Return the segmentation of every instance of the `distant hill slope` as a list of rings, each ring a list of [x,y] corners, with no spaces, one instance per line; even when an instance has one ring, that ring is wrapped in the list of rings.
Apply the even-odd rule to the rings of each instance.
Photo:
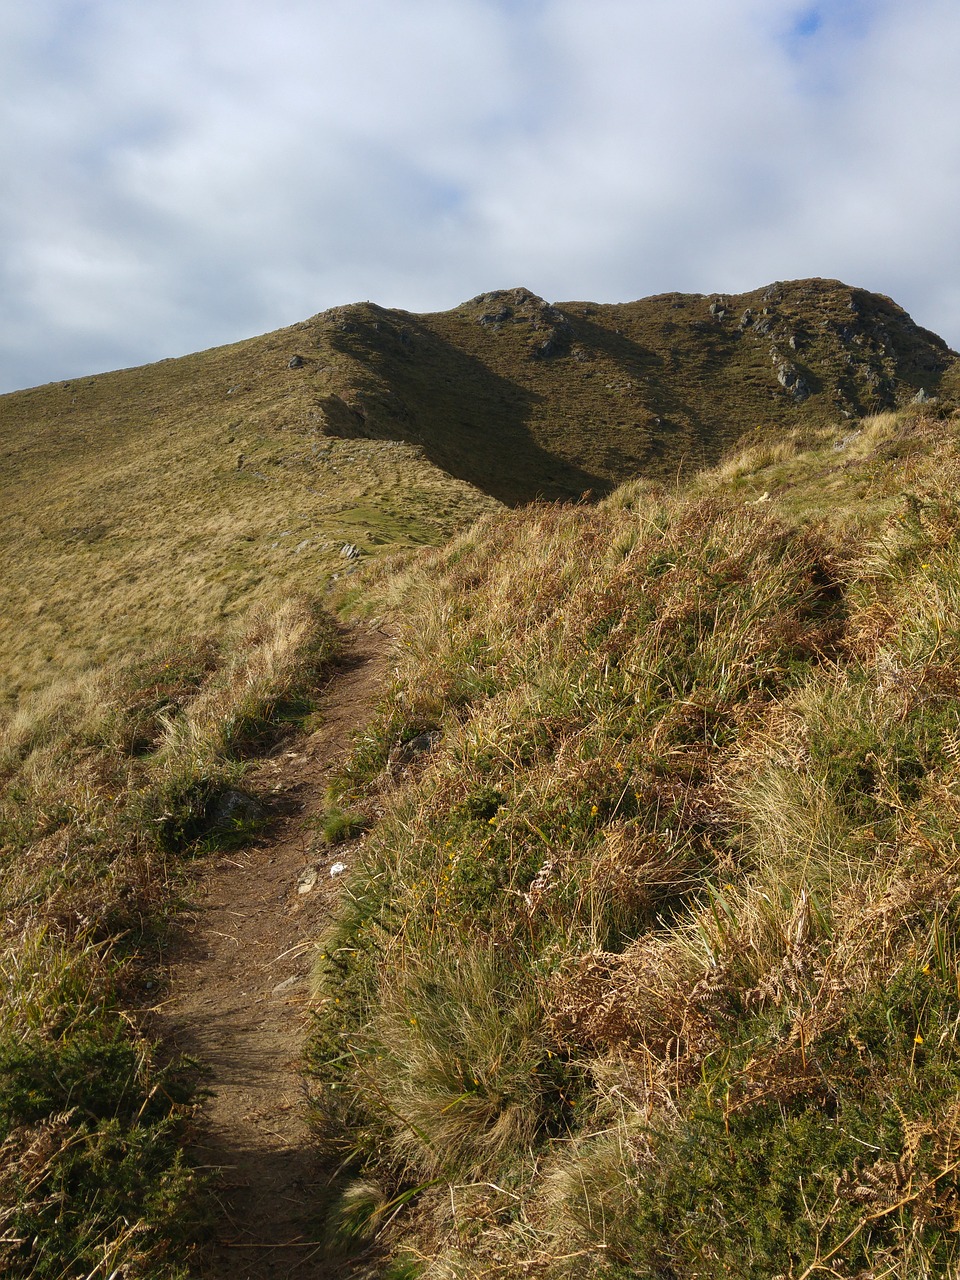
[[[886,298],[827,279],[775,284],[738,296],[667,294],[627,304],[560,303],[552,307],[523,288],[484,294],[448,312],[419,316],[363,304],[331,310],[310,322],[319,351],[304,368],[331,391],[321,402],[326,430],[337,435],[397,438],[419,443],[436,464],[509,503],[606,490],[635,474],[664,475],[711,462],[748,430],[824,423],[902,405],[916,395],[956,394],[958,358],[939,337],[917,326],[901,308]]]
[[[356,562],[341,555],[345,546],[364,552],[441,542],[497,503],[436,467],[414,446],[393,442],[326,439],[310,390],[298,371],[288,369],[289,352],[302,338],[298,327],[242,343],[140,368],[53,384],[0,397],[0,453],[4,477],[0,514],[0,699],[41,686],[121,651],[149,648],[178,628],[216,633],[227,620],[290,592],[317,593],[332,575],[350,571]]]

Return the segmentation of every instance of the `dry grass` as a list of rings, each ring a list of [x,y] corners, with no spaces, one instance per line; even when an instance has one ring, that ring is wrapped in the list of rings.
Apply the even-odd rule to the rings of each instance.
[[[255,603],[272,603],[282,592],[313,591],[347,567],[338,555],[345,542],[373,555],[384,549],[439,543],[497,503],[602,493],[639,474],[667,480],[707,464],[750,431],[766,441],[728,468],[727,478],[747,489],[764,477],[783,490],[820,455],[819,485],[838,485],[837,502],[882,490],[882,477],[862,479],[857,495],[829,452],[837,444],[852,459],[880,452],[881,427],[862,427],[843,415],[910,400],[917,388],[949,390],[955,357],[889,301],[827,281],[800,281],[724,300],[674,294],[609,308],[574,302],[554,310],[522,290],[482,297],[437,316],[410,316],[366,304],[334,310],[270,335],[176,360],[0,397],[0,441],[7,479],[0,540],[6,570],[0,588],[0,694],[8,700],[124,651],[151,647],[173,618],[195,629],[217,628]],[[784,360],[802,370],[812,394],[799,401],[776,378]]]
[[[781,522],[772,503],[744,502],[739,486],[752,467],[793,466],[812,494],[820,447],[760,456],[698,481],[696,500],[643,485],[626,488],[598,509],[537,508],[482,524],[385,583],[380,600],[400,600],[411,617],[393,694],[341,779],[343,797],[382,809],[318,962],[313,1074],[323,1139],[356,1172],[421,1205],[379,1232],[420,1276],[646,1277],[948,1275],[957,1269],[956,1227],[960,908],[960,747],[960,530],[952,424],[943,426],[924,470],[925,485],[885,517],[894,467],[882,458],[884,495],[849,538]],[[936,429],[917,415],[866,423],[860,467],[896,450],[901,484],[920,470],[913,444]],[[440,743],[406,778],[383,771],[392,746],[429,727]],[[476,981],[482,956],[497,957],[497,980]]]
[[[288,600],[218,638],[181,639],[154,654],[133,656],[39,697],[7,724],[2,741],[3,788],[0,797],[0,909],[3,921],[0,967],[5,989],[0,1015],[0,1255],[5,1276],[59,1279],[66,1275],[178,1276],[200,1229],[205,1205],[198,1177],[185,1163],[183,1152],[191,1122],[198,1072],[188,1064],[170,1063],[144,1033],[136,1010],[156,983],[155,964],[165,919],[182,898],[189,859],[199,850],[249,838],[252,818],[223,818],[216,807],[226,788],[241,786],[247,756],[308,713],[314,689],[334,646],[334,628],[322,612],[304,600]]]
[[[247,343],[146,367],[0,397],[0,431],[7,475],[0,539],[6,569],[0,582],[0,686],[7,700],[122,654],[151,648],[174,629],[218,630],[257,604],[271,605],[286,592],[316,594],[326,581],[355,567],[339,555],[347,542],[372,555],[389,548],[436,543],[496,504],[430,464],[416,447],[387,441],[344,441],[323,435],[322,388],[285,366],[291,349],[315,339],[299,327]]]

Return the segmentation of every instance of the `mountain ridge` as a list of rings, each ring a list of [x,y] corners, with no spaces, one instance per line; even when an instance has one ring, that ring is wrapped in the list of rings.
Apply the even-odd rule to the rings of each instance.
[[[509,503],[537,497],[575,497],[586,487],[602,493],[638,473],[662,476],[712,463],[747,430],[823,423],[832,416],[856,417],[902,405],[917,395],[955,394],[957,357],[940,337],[920,327],[891,299],[828,280],[781,281],[741,295],[663,294],[629,303],[547,302],[522,287],[482,294],[449,311],[418,315],[358,303],[316,316],[328,345],[353,367],[346,394],[334,392],[324,405],[326,430],[333,434],[403,439],[420,444],[435,463]],[[486,426],[495,454],[506,447],[525,464],[526,482],[511,481],[497,457],[479,460],[471,441]],[[460,371],[460,396],[428,377],[452,379],[444,354]],[[478,364],[488,372],[485,385],[477,387]]]
[[[440,543],[495,505],[599,497],[636,476],[670,482],[703,468],[744,440],[781,439],[931,396],[937,413],[948,412],[960,389],[960,357],[889,299],[828,279],[775,283],[742,295],[667,293],[629,303],[548,303],[523,287],[483,293],[448,311],[416,314],[365,302],[335,308],[273,333],[154,364],[55,383],[0,397],[0,447],[6,479],[0,549],[9,569],[0,585],[0,613],[27,621],[0,636],[0,666],[15,674],[8,693],[45,684],[51,671],[105,658],[104,636],[139,646],[150,643],[162,619],[182,616],[191,627],[217,626],[278,589],[311,589],[352,568],[340,555]]]
[[[106,414],[88,388],[105,383],[130,417],[179,404],[189,417],[200,402],[229,431],[245,426],[349,439],[391,440],[417,445],[436,466],[510,504],[537,498],[575,498],[588,489],[601,494],[639,473],[661,476],[710,464],[748,431],[781,429],[901,407],[915,396],[938,396],[953,404],[960,389],[960,357],[936,334],[918,325],[893,300],[828,278],[771,283],[740,295],[665,293],[627,303],[547,302],[523,286],[483,293],[445,312],[415,313],[367,302],[336,306],[294,325],[230,345],[134,368],[53,383],[0,397],[0,431],[6,439],[12,423],[82,421],[85,410],[117,420],[117,404]],[[70,404],[46,404],[57,392],[70,394]],[[144,396],[154,402],[144,407],[131,398]]]
[[[6,1208],[0,1268],[12,1276],[222,1274],[203,1238],[229,1249],[222,1273],[287,1273],[617,1280],[662,1276],[956,1275],[959,1262],[960,1022],[960,434],[955,355],[887,300],[809,281],[754,300],[673,295],[603,310],[501,290],[436,316],[408,317],[363,303],[245,343],[146,368],[51,386],[3,405],[7,473],[0,671],[12,690],[0,714],[0,912],[6,994],[0,1004],[0,1180]],[[271,1111],[243,1102],[215,1173],[196,1145],[229,1078],[257,1079],[285,1107],[264,1001],[308,1038],[297,1058],[314,1147],[289,1160]],[[192,1007],[210,1026],[199,1064],[177,1060],[154,1015],[170,1007],[169,946],[180,930],[221,939],[202,963],[231,970],[219,996],[186,949]],[[349,753],[328,773],[315,752],[341,735],[364,653],[376,651],[389,675]],[[506,485],[576,497],[581,481],[636,466],[639,474],[599,501],[521,503]],[[635,410],[670,394],[667,430],[643,437]],[[319,936],[298,934],[322,893],[334,912]],[[740,441],[716,468],[682,475],[729,437]],[[255,1167],[259,1178],[239,1192],[258,1212],[230,1217],[230,1195]],[[245,1049],[221,1039],[235,1004]],[[320,1180],[290,1187],[316,1155]],[[887,401],[903,408],[847,420]],[[453,475],[469,466],[487,492]]]

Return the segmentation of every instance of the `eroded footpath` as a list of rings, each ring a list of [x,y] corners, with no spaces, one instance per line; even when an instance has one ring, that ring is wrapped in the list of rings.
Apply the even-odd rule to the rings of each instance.
[[[310,1142],[299,1062],[304,1034],[312,945],[325,922],[337,885],[328,868],[340,855],[317,853],[311,818],[322,809],[329,774],[351,744],[353,732],[367,720],[387,675],[390,639],[383,631],[355,628],[346,633],[343,659],[331,675],[318,707],[324,720],[318,732],[285,745],[258,765],[250,789],[272,796],[281,815],[266,836],[248,848],[211,857],[193,895],[195,907],[178,935],[171,955],[167,997],[156,1011],[159,1035],[205,1065],[211,1095],[204,1107],[200,1141],[193,1154],[201,1165],[222,1171],[217,1192],[222,1213],[213,1242],[196,1266],[201,1280],[321,1279],[329,1274],[308,1220],[321,1176]],[[317,884],[309,893],[297,892],[306,868],[318,866]]]

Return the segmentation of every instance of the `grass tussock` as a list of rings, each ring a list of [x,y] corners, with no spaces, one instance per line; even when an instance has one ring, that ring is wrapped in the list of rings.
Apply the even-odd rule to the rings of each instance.
[[[339,779],[343,804],[376,804],[384,814],[366,839],[316,963],[316,1012],[310,1055],[318,1133],[348,1174],[408,1200],[367,1234],[422,1277],[683,1277],[944,1276],[956,1271],[960,1148],[960,932],[960,590],[960,513],[945,449],[933,477],[889,510],[886,496],[848,533],[820,530],[741,495],[742,470],[701,480],[690,498],[643,484],[596,508],[534,508],[483,522],[388,585],[408,616],[394,689]],[[415,772],[397,777],[390,752],[430,729],[433,747]],[[889,446],[914,419],[867,424],[872,449]],[[786,451],[750,465],[789,463]]]
[[[196,1174],[183,1159],[198,1083],[197,1064],[167,1060],[150,1039],[148,1021],[135,1011],[155,997],[154,947],[183,890],[186,861],[198,850],[242,840],[264,821],[265,810],[241,788],[246,759],[310,714],[318,680],[335,647],[335,629],[323,613],[307,602],[292,600],[254,615],[230,636],[175,640],[152,656],[137,656],[24,704],[0,734],[0,844],[3,930],[0,951],[4,996],[0,1014],[0,1267],[10,1277],[180,1276],[205,1212]]]

